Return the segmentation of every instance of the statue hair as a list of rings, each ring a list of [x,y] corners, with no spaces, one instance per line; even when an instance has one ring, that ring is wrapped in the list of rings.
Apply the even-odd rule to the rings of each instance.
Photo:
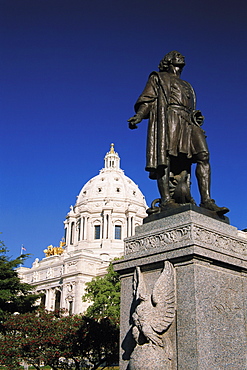
[[[168,70],[169,65],[175,54],[179,54],[182,55],[182,54],[175,50],[173,50],[166,54],[160,62],[158,66],[160,72],[163,72]]]

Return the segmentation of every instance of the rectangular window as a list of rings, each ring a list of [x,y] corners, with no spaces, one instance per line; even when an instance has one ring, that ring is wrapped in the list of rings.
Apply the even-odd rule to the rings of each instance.
[[[85,238],[85,217],[83,217],[83,224],[82,228],[83,226],[82,235],[82,240],[86,239]]]
[[[78,237],[78,241],[80,241],[81,235],[81,217],[77,222]]]
[[[100,225],[95,225],[94,228],[94,239],[100,239]]]
[[[67,228],[65,228],[64,231],[64,240],[67,245]]]
[[[70,240],[70,244],[73,245],[74,239],[74,227],[75,223],[73,221],[71,224],[71,229]]]
[[[115,239],[121,240],[121,225],[115,225]]]

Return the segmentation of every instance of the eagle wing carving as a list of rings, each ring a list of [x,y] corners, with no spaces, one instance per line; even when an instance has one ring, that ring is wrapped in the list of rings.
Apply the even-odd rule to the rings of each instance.
[[[151,298],[153,306],[153,315],[150,323],[152,327],[156,332],[161,333],[168,329],[174,319],[175,315],[175,297],[174,274],[174,269],[172,265],[169,261],[166,261],[164,268],[160,276],[156,282],[154,286]]]
[[[174,276],[174,269],[172,265],[169,261],[166,261],[164,268],[154,286],[152,294],[148,294],[142,272],[138,266],[136,269],[136,275],[135,279],[136,290],[135,288],[137,305],[132,317],[134,322],[133,334],[137,342],[140,342],[140,338],[144,337],[147,342],[151,342],[162,347],[163,346],[162,335],[169,327],[173,321],[175,316],[175,299]],[[138,331],[139,337],[137,334]]]

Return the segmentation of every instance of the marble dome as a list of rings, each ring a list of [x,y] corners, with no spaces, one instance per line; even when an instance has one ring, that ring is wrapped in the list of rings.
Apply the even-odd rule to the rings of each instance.
[[[85,249],[99,255],[106,254],[113,257],[118,257],[123,253],[124,243],[124,238],[134,235],[136,227],[142,224],[143,220],[146,216],[147,205],[144,196],[135,182],[125,175],[123,170],[120,167],[120,158],[114,148],[114,144],[111,144],[110,151],[106,153],[104,160],[104,168],[100,170],[98,175],[90,179],[82,188],[77,198],[75,205],[71,207],[70,211],[67,215],[65,222],[65,232],[66,250],[71,251],[77,249]]]
[[[81,190],[77,199],[76,206],[86,204],[90,201],[104,203],[108,201],[131,202],[131,204],[146,208],[146,204],[145,199],[137,184],[124,174],[124,171],[120,167],[120,159],[118,153],[114,149],[114,145],[111,143],[111,148],[104,158],[105,162],[105,167],[101,169],[99,174],[88,181]]]

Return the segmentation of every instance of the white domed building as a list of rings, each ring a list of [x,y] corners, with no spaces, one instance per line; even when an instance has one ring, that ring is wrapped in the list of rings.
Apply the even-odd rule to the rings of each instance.
[[[123,255],[124,247],[124,238],[133,235],[136,226],[141,225],[147,209],[145,198],[136,184],[126,176],[120,166],[120,159],[112,143],[110,150],[104,158],[105,164],[102,170],[84,185],[77,198],[76,205],[72,206],[64,221],[65,229],[65,241],[58,247],[49,246],[45,251],[46,257],[40,261],[36,259],[31,268],[22,267],[17,270],[22,280],[36,286],[36,291],[44,293],[43,303],[48,310],[62,308],[67,309],[70,313],[75,314],[84,312],[88,305],[82,301],[86,283],[94,277],[104,275],[110,260]]]

